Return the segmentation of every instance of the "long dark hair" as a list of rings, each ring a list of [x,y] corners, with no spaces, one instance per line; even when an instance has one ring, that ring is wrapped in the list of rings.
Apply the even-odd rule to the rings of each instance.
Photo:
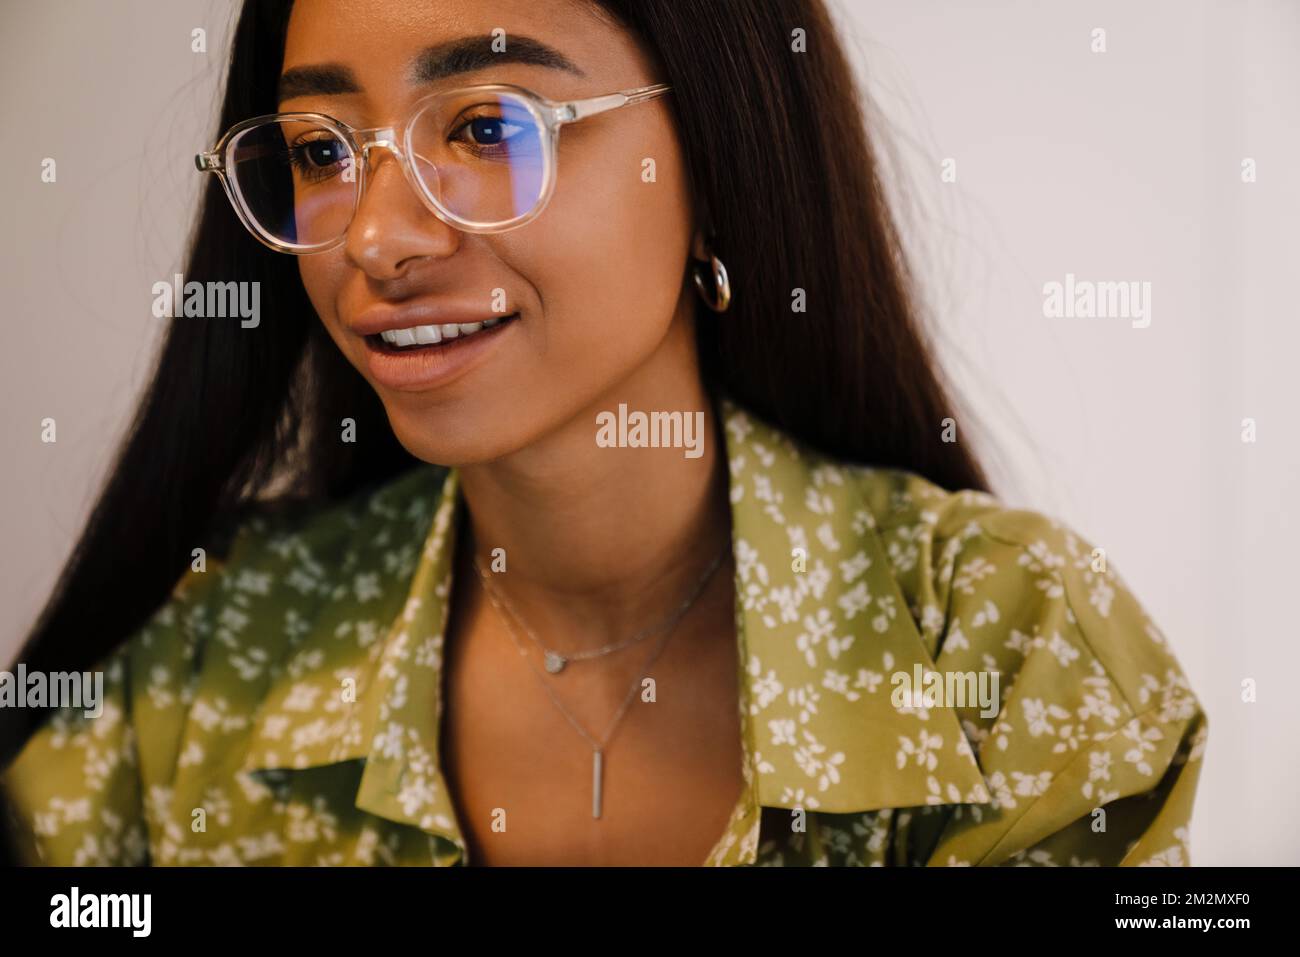
[[[941,421],[957,412],[941,382],[909,292],[910,283],[863,120],[854,78],[820,0],[598,0],[598,6],[640,38],[669,83],[694,198],[737,293],[730,313],[698,322],[701,363],[709,382],[807,445],[847,461],[913,470],[944,487],[989,490],[983,472],[966,445],[941,441]],[[300,508],[350,494],[418,463],[396,441],[377,396],[322,332],[292,258],[263,248],[239,223],[214,177],[208,177],[184,270],[187,281],[260,281],[263,323],[249,330],[230,322],[174,321],[106,486],[20,657],[29,670],[85,670],[103,659],[158,608],[184,571],[196,544],[218,554],[227,531],[276,484],[291,489]],[[249,116],[273,112],[292,0],[246,0],[235,33],[218,132]],[[43,716],[38,709],[8,709],[0,733],[0,766],[6,765]],[[356,443],[337,442],[338,422],[346,415],[357,420]],[[808,311],[791,311],[795,289],[803,289]],[[804,31],[805,53],[792,48],[796,29]]]

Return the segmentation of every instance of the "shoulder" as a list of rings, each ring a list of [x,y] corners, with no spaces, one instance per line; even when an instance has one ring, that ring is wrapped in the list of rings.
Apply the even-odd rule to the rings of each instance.
[[[907,471],[852,470],[898,585],[906,596],[931,659],[939,689],[980,688],[976,701],[940,692],[933,703],[954,709],[994,797],[989,811],[954,816],[936,845],[936,862],[1029,863],[1185,863],[1188,858],[1188,821],[1210,724],[1169,641],[1121,574],[1105,546],[1061,519],[1036,510],[1010,507],[984,492],[945,490]],[[985,701],[983,678],[992,688]]]
[[[202,685],[205,710],[214,699],[220,708],[255,710],[272,677],[299,651],[306,638],[336,618],[338,622],[371,619],[374,629],[398,612],[398,585],[413,572],[443,486],[446,469],[425,465],[328,503],[262,502],[246,508],[234,524],[228,549],[193,562],[149,621],[119,649],[137,686],[132,698],[146,708],[156,701],[191,698]]]
[[[401,581],[414,570],[447,470],[424,464],[323,506],[268,501],[247,507],[208,542],[212,551],[195,549],[192,562],[151,616],[89,672],[102,680],[101,713],[92,715],[72,707],[57,708],[40,724],[5,771],[4,786],[45,843],[73,834],[90,814],[126,821],[125,803],[142,799],[141,786],[166,785],[180,769],[202,760],[201,749],[250,724],[275,676],[293,658],[304,638],[327,614],[363,627],[373,619],[375,629],[399,610]],[[98,859],[93,849],[82,856],[89,862]]]
[[[351,589],[365,588],[349,578],[380,567],[396,572],[413,565],[419,541],[438,502],[447,469],[422,464],[384,482],[359,489],[344,498],[322,504],[281,499],[249,504],[231,521],[226,546],[214,555],[197,556],[173,588],[170,598],[158,611],[149,624],[174,625],[178,615],[204,611],[188,630],[199,636],[210,634],[217,622],[210,620],[212,611],[228,607],[252,610],[269,600],[305,604],[344,600]],[[240,630],[241,615],[230,614],[226,623],[232,630]]]
[[[1139,714],[1170,694],[1190,697],[1190,688],[1163,631],[1121,574],[1119,562],[1104,545],[1061,518],[1039,510],[1009,506],[988,493],[972,490],[947,490],[907,470],[849,468],[868,506],[894,573],[936,655],[970,648],[993,654],[1003,646],[1020,652],[1021,661],[1041,647],[1062,661],[1078,661],[1090,671],[1106,675],[1131,714]]]
[[[928,749],[944,744],[943,725],[958,728],[982,775],[992,800],[966,808],[961,788],[950,794],[958,808],[926,819],[943,831],[914,837],[935,863],[1177,862],[1186,860],[1186,827],[1209,724],[1166,637],[1119,574],[1116,556],[1072,525],[1045,512],[1014,507],[981,490],[945,488],[907,469],[855,464],[819,453],[736,406],[728,406],[726,422],[739,587],[758,640],[777,657],[793,644],[812,665],[818,641],[835,634],[833,654],[856,656],[863,688],[893,687],[870,733],[876,741],[881,727],[900,728],[898,770],[934,758]],[[828,673],[823,687],[844,687],[843,676]],[[809,598],[824,613],[814,619],[804,609]],[[794,556],[794,575],[781,568]]]
[[[883,572],[911,612],[930,658],[966,655],[987,658],[1024,689],[1030,683],[1104,677],[1126,711],[1135,715],[1162,701],[1188,702],[1190,690],[1165,636],[1119,572],[1118,557],[1067,522],[1039,510],[1014,507],[981,490],[944,488],[916,472],[901,468],[856,464],[817,452],[731,400],[723,400],[734,510],[752,538],[762,537],[773,555],[784,546],[842,556],[839,572],[846,582],[870,565]],[[1042,651],[1070,666],[1068,673],[1054,674],[1036,664]]]
[[[448,469],[432,465],[417,465],[387,480],[357,489],[343,498],[325,502],[312,502],[283,498],[249,503],[229,521],[228,544],[216,562],[220,568],[236,568],[250,563],[284,559],[302,553],[342,554],[352,547],[370,542],[387,527],[431,515],[440,495]]]

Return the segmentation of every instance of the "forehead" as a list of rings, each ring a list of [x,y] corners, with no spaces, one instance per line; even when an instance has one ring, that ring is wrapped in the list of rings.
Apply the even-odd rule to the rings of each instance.
[[[286,92],[291,95],[358,96],[380,98],[451,78],[488,79],[493,72],[526,70],[535,75],[552,75],[572,91],[582,90],[581,76],[596,81],[617,77],[617,84],[626,86],[647,68],[636,41],[589,0],[443,0],[415,3],[405,0],[295,0],[288,28],[282,71],[290,81],[306,77],[307,83],[288,82]],[[311,75],[314,68],[344,66],[355,82],[334,85]]]

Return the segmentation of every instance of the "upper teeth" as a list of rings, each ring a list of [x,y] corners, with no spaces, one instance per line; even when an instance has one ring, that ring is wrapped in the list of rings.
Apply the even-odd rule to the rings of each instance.
[[[445,339],[476,333],[482,329],[489,328],[500,322],[500,318],[493,318],[478,322],[435,325],[420,325],[408,328],[383,331],[380,335],[385,342],[398,347],[406,346],[432,344],[438,343]]]

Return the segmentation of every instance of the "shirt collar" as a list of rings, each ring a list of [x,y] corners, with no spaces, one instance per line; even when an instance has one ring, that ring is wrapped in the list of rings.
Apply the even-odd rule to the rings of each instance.
[[[847,813],[940,804],[991,803],[989,791],[955,713],[943,708],[899,708],[891,701],[890,673],[933,670],[932,647],[919,631],[875,526],[884,503],[874,498],[870,470],[825,459],[723,396],[718,398],[730,477],[743,725],[751,764],[746,770],[751,822],[757,828],[759,807]],[[256,715],[244,770],[300,769],[365,759],[356,805],[365,811],[439,835],[465,851],[439,761],[443,647],[460,490],[458,470],[425,465],[389,485],[373,541],[389,543],[396,571],[368,584],[365,600],[393,612],[384,633],[369,638],[334,614],[297,627],[301,634],[288,667],[281,667]],[[415,558],[413,576],[399,575],[403,548]],[[756,829],[736,860],[752,859]],[[807,555],[805,570],[794,561],[799,548]]]

